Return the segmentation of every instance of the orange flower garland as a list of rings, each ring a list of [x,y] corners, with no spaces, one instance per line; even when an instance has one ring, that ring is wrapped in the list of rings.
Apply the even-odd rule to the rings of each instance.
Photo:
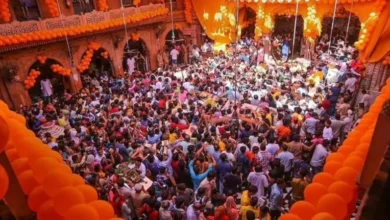
[[[58,64],[55,64],[51,65],[51,68],[53,72],[63,76],[70,76],[71,72],[71,70],[67,68],[65,68],[62,66]]]
[[[37,56],[37,60],[38,60],[40,64],[45,64],[46,62],[46,58],[47,60],[46,56],[39,56],[41,55]]]
[[[98,0],[97,2],[98,6],[98,10],[101,11],[107,11],[109,8],[107,2],[107,0]]]
[[[184,13],[185,15],[185,19],[188,24],[192,24],[193,23],[192,12],[192,4],[191,0],[186,0],[184,1],[185,9]]]
[[[0,20],[4,21],[5,23],[9,23],[11,20],[11,14],[9,8],[9,0],[0,0]]]
[[[93,42],[92,42],[88,45],[88,49],[87,51],[83,57],[81,61],[79,67],[78,65],[77,70],[81,73],[88,69],[92,60],[92,58],[94,54],[94,52],[100,48],[101,46],[100,44]]]
[[[34,70],[36,69],[31,69],[28,76],[27,77],[24,81],[24,84],[26,89],[30,89],[30,88],[34,87],[34,86],[36,82],[36,78],[41,74],[40,71]]]
[[[73,174],[69,166],[64,164],[62,156],[59,153],[52,150],[45,144],[40,139],[36,138],[34,133],[28,130],[26,126],[26,119],[21,115],[9,110],[7,106],[4,102],[0,101],[0,154],[5,149],[5,154],[11,163],[12,168],[23,191],[26,195],[29,208],[35,212],[38,219],[60,219],[75,220],[88,219],[92,220],[107,219],[122,219],[120,218],[115,218],[115,213],[111,204],[105,201],[98,200],[97,192],[94,188],[86,184],[84,179],[78,175]],[[0,168],[0,199],[9,189],[8,184],[9,180],[6,174],[7,170]]]
[[[307,10],[307,15],[304,19],[304,36],[310,40],[311,41],[320,35],[322,26],[321,23],[321,19],[316,16],[317,13],[315,4],[309,4]]]
[[[359,34],[359,39],[358,41],[354,43],[354,45],[357,49],[361,51],[364,50],[370,38],[370,36],[383,9],[386,4],[386,0],[377,0],[375,3],[376,11],[370,13],[370,17],[364,22],[361,23],[361,30]]]
[[[123,25],[123,21],[122,17],[117,19],[113,19],[108,21],[104,21],[97,23],[79,26],[74,26],[66,28],[60,28],[48,31],[47,30],[13,35],[9,35],[5,36],[0,35],[0,47],[4,46],[17,45],[33,42],[50,40],[63,38],[66,35],[70,37],[78,36],[87,33],[104,30],[111,28],[118,27]],[[135,23],[158,16],[165,15],[170,11],[166,8],[158,8],[157,10],[133,14],[125,18],[127,24]]]
[[[56,0],[45,0],[45,2],[47,5],[49,9],[49,12],[52,17],[59,17],[60,15],[57,2]]]

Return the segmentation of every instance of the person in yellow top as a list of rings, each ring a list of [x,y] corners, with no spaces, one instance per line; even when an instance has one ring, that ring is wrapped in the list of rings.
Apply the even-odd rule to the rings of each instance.
[[[250,201],[251,197],[252,197],[256,195],[258,190],[256,186],[252,186],[252,185],[248,187],[248,190],[243,191],[241,197],[241,206],[248,206],[250,205]]]
[[[260,217],[257,219],[262,220],[271,220],[271,217],[269,213],[269,208],[267,206],[264,206],[260,207]]]
[[[175,128],[170,128],[169,131],[170,132],[169,135],[169,140],[170,144],[174,144],[176,141],[178,137],[174,129]]]
[[[247,217],[248,211],[252,211],[255,215],[255,218],[259,218],[260,216],[260,210],[257,206],[259,199],[255,196],[250,199],[250,205],[248,206],[242,206],[240,210],[241,220],[247,220]]]

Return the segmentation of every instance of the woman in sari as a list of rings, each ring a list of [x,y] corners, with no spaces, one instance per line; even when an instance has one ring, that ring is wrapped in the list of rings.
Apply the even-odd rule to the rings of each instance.
[[[229,196],[228,198],[227,196],[226,202],[222,205],[216,208],[214,215],[215,216],[215,220],[221,220],[225,219],[232,220],[238,220],[239,218],[239,210],[236,205],[235,200],[233,196]]]

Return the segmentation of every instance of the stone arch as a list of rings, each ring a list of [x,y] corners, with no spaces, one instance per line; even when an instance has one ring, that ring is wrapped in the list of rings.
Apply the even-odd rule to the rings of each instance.
[[[26,77],[29,76],[31,70],[34,69],[41,72],[41,74],[36,78],[36,82],[34,86],[28,90],[28,93],[32,102],[32,103],[36,103],[41,97],[42,99],[42,93],[40,83],[40,81],[46,78],[48,78],[51,82],[53,89],[53,94],[55,95],[59,95],[63,93],[64,89],[70,89],[70,81],[69,77],[62,76],[58,74],[53,72],[51,68],[52,65],[56,64],[60,65],[64,67],[64,66],[61,62],[56,59],[49,57],[48,59],[47,57],[45,63],[41,63],[37,60],[29,66],[28,70],[26,73]]]
[[[128,38],[126,42],[125,40],[122,46],[122,67],[124,71],[127,71],[127,58],[131,56],[137,56],[138,54],[142,55],[143,59],[144,59],[145,65],[141,65],[138,67],[145,71],[149,71],[152,67],[151,66],[151,62],[152,52],[149,48],[145,40],[141,37],[136,41],[135,41],[130,38]]]
[[[113,75],[116,73],[115,72],[112,61],[112,53],[111,53],[104,47],[100,46],[98,49],[93,52],[92,59],[90,64],[89,69],[95,72],[95,76],[99,76],[102,73],[106,73],[109,75]],[[80,64],[81,62],[88,50],[88,46],[87,49],[83,52],[79,61]],[[88,70],[87,70],[82,73],[88,73]]]

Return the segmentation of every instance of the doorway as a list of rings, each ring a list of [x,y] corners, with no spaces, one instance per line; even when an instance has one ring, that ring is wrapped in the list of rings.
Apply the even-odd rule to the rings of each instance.
[[[135,69],[143,73],[150,70],[150,61],[149,52],[147,48],[146,43],[141,39],[137,40],[130,39],[127,43],[124,48],[123,63],[122,61],[123,68],[126,72],[129,68],[128,67],[128,60],[134,58],[135,60]]]

